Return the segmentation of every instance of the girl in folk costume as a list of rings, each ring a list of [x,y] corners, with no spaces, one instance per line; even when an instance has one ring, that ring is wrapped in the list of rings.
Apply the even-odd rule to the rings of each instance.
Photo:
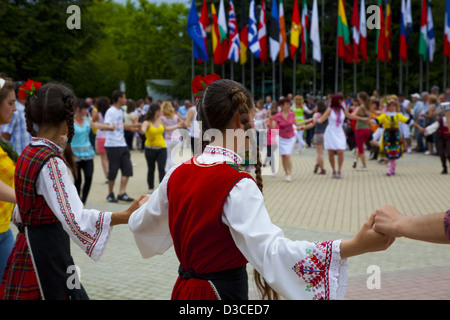
[[[66,87],[58,84],[47,84],[41,87],[38,83],[32,82],[31,86],[25,87],[23,91],[27,94],[25,108],[27,127],[32,136],[32,141],[23,151],[17,162],[15,174],[15,185],[18,209],[13,218],[19,230],[13,249],[9,257],[0,288],[0,299],[33,299],[87,299],[88,297],[80,283],[69,280],[74,278],[74,272],[69,272],[74,265],[70,252],[70,238],[92,259],[98,260],[103,253],[113,225],[127,223],[130,214],[139,207],[139,202],[143,197],[139,198],[125,211],[116,213],[85,209],[69,174],[69,168],[75,173],[76,167],[70,145],[74,132],[75,95]]]
[[[172,168],[147,203],[131,215],[129,225],[142,256],[146,258],[163,253],[173,245],[180,263],[179,276],[173,288],[172,299],[248,299],[248,282],[246,268],[248,262],[255,268],[257,285],[264,298],[274,299],[280,295],[288,299],[328,299],[343,298],[347,268],[346,257],[387,248],[393,239],[372,231],[373,214],[354,239],[321,242],[293,241],[285,238],[280,228],[272,224],[265,206],[262,191],[261,164],[259,160],[259,149],[254,179],[250,174],[243,172],[239,165],[242,160],[237,154],[244,149],[249,149],[249,139],[235,139],[237,134],[252,128],[252,121],[255,110],[252,95],[239,83],[224,78],[210,83],[201,93],[197,105],[203,132],[216,132],[209,145],[202,143],[203,153],[180,165]],[[203,83],[208,84],[209,77]]]
[[[399,159],[403,154],[403,146],[402,139],[399,128],[399,123],[402,122],[417,127],[423,134],[424,129],[414,122],[412,118],[408,118],[398,111],[400,108],[397,96],[393,95],[388,97],[386,104],[386,112],[375,118],[376,124],[383,125],[384,129],[382,140],[380,145],[379,154],[380,157],[386,157],[389,161],[389,168],[387,172],[387,176],[395,175],[395,160]]]

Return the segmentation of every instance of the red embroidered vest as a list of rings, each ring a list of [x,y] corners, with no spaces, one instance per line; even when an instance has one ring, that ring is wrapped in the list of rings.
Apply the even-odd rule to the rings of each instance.
[[[238,166],[224,163],[218,163],[210,165],[199,164],[194,158],[175,169],[168,181],[167,192],[169,203],[169,227],[172,237],[175,250],[181,265],[186,270],[192,270],[197,274],[212,273],[245,266],[247,261],[236,246],[228,228],[222,221],[223,207],[229,193],[236,183],[245,178],[252,178],[250,175],[238,169]]]
[[[15,189],[17,202],[20,212],[22,223],[27,226],[33,225],[48,224],[58,222],[58,220],[55,216],[42,195],[38,195],[36,189],[36,183],[40,172],[45,163],[52,157],[58,157],[63,161],[61,156],[48,147],[44,146],[38,146],[28,145],[23,151],[18,160],[16,165],[15,176]]]

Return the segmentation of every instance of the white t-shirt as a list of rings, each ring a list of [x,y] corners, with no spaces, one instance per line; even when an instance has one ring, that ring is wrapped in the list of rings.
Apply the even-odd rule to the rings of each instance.
[[[127,145],[124,136],[124,111],[113,106],[111,106],[105,114],[104,123],[108,124],[112,124],[115,126],[115,130],[106,132],[106,138],[104,146],[107,147],[126,147]]]

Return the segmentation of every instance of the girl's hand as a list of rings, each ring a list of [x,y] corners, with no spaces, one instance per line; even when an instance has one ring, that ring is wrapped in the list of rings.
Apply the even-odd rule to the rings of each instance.
[[[136,199],[135,199],[129,208],[122,212],[118,212],[112,213],[110,226],[111,225],[112,226],[120,224],[127,224],[130,217],[132,213],[138,209],[147,202],[150,196],[151,195],[143,195]]]
[[[375,221],[376,212],[374,212],[364,224],[360,230],[354,238],[350,240],[345,240],[341,242],[341,257],[345,258],[370,252],[375,252],[385,250],[394,242],[395,238],[375,231],[373,228]]]

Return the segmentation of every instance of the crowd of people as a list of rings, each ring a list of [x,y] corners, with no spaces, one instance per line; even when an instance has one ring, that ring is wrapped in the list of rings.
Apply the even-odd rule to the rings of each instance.
[[[314,299],[344,298],[339,286],[345,282],[347,271],[346,258],[387,249],[398,235],[421,240],[448,243],[450,213],[435,215],[419,220],[408,220],[392,206],[381,207],[371,215],[353,239],[321,242],[291,241],[271,222],[264,204],[261,166],[270,163],[273,175],[278,151],[287,182],[292,181],[293,172],[291,155],[296,145],[299,153],[306,147],[315,147],[317,155],[313,173],[326,175],[324,152],[327,151],[333,179],[340,179],[345,149],[355,150],[354,169],[361,160],[359,171],[369,170],[364,151],[371,151],[371,159],[378,159],[389,165],[388,176],[395,175],[395,162],[405,152],[413,152],[411,140],[417,140],[417,152],[440,155],[445,175],[450,157],[450,136],[444,111],[448,109],[450,94],[426,93],[411,95],[412,103],[402,95],[380,96],[375,90],[370,97],[365,91],[346,97],[339,93],[320,98],[287,95],[272,103],[271,97],[256,101],[246,88],[232,80],[216,79],[203,88],[195,102],[186,100],[182,106],[175,100],[153,102],[152,97],[136,101],[127,98],[125,92],[115,90],[111,97],[77,98],[74,92],[62,84],[32,82],[22,83],[0,78],[0,121],[2,135],[0,141],[0,299],[89,299],[84,287],[67,287],[67,268],[74,264],[70,252],[71,239],[90,257],[97,261],[104,252],[114,225],[128,224],[142,255],[148,257],[164,252],[173,244],[180,262],[179,276],[172,294],[172,299],[248,299],[248,287],[245,266],[248,261],[255,269],[255,280],[263,298]],[[130,206],[122,212],[106,212],[85,208],[93,178],[93,160],[96,153],[100,155],[108,191],[107,202],[129,201]],[[147,164],[148,195],[132,199],[126,191],[133,170],[131,152],[134,148],[144,154]],[[255,132],[256,142],[250,138],[237,141],[230,150],[226,141],[211,136],[206,142],[201,135],[213,129],[222,132],[239,130]],[[182,164],[176,163],[173,150],[188,141],[192,158]],[[249,150],[256,145],[259,151],[255,163],[255,177],[243,169],[251,167]],[[328,275],[312,283],[311,267]],[[15,240],[9,227],[11,219],[20,231]],[[433,229],[421,230],[423,220],[433,220]],[[121,174],[117,198],[113,189],[120,170]],[[438,221],[445,222],[445,232],[436,233]],[[159,187],[155,188],[155,168],[158,172]],[[285,261],[297,261],[294,266],[286,265]],[[403,228],[392,228],[402,220]],[[339,284],[330,289],[329,281]]]

